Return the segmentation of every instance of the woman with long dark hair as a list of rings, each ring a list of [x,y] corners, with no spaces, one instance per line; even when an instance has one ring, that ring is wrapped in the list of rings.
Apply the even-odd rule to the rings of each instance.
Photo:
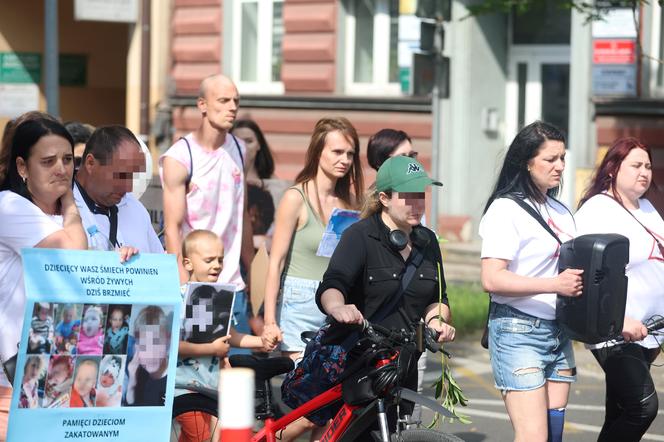
[[[25,306],[25,296],[23,280],[23,266],[20,253],[21,249],[35,247],[42,248],[87,249],[87,239],[72,193],[72,183],[74,167],[73,140],[62,124],[46,113],[31,112],[18,118],[10,132],[3,138],[2,169],[6,171],[0,186],[0,285],[4,288],[0,303],[0,357],[5,365],[15,357],[20,339]]]
[[[565,135],[553,125],[539,121],[522,128],[509,147],[495,187],[488,200],[479,228],[482,244],[481,278],[483,287],[491,296],[489,323],[489,348],[496,389],[500,390],[515,432],[515,441],[561,441],[570,384],[575,380],[575,363],[571,341],[558,326],[555,319],[556,295],[579,296],[582,292],[581,270],[570,269],[558,274],[559,242],[521,204],[526,204],[548,225],[562,242],[575,236],[575,222],[568,209],[554,198],[560,188],[565,162]]]
[[[245,174],[247,185],[247,211],[252,224],[254,239],[254,247],[258,248],[264,242],[270,251],[275,210],[287,188],[292,185],[292,181],[279,179],[274,176],[275,164],[270,148],[263,132],[257,123],[253,120],[245,118],[235,121],[231,133],[244,142],[246,147]]]
[[[576,216],[579,234],[596,233],[618,233],[629,238],[629,262],[626,269],[628,280],[626,309],[622,333],[626,345],[614,345],[611,341],[589,346],[605,373],[606,391],[606,402],[605,420],[598,441],[639,441],[645,433],[658,413],[658,399],[649,367],[660,352],[660,344],[654,336],[649,336],[644,323],[654,316],[661,315],[664,309],[664,220],[646,197],[652,186],[652,157],[650,149],[635,138],[623,138],[616,141],[608,151],[597,170],[588,189],[582,199]]]

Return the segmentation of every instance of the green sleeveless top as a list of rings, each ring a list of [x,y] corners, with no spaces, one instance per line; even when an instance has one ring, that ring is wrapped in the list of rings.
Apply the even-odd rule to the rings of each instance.
[[[292,237],[284,273],[284,276],[288,276],[321,281],[329,263],[329,258],[315,255],[322,239],[325,227],[311,206],[309,201],[300,188],[295,187],[291,187],[299,192],[303,199],[307,210],[307,221],[301,229],[295,231]]]

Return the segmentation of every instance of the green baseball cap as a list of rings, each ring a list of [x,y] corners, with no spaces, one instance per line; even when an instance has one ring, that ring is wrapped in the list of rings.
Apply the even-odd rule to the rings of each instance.
[[[376,190],[379,192],[389,191],[404,192],[424,192],[429,185],[433,185],[442,186],[442,183],[434,180],[428,176],[424,168],[419,162],[412,158],[407,156],[395,156],[386,160],[378,170],[376,182]]]

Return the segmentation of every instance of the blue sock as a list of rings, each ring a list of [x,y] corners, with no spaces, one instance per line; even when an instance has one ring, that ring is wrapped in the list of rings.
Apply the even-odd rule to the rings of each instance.
[[[561,408],[557,409],[548,409],[548,442],[562,442],[562,438],[565,416],[565,408]]]

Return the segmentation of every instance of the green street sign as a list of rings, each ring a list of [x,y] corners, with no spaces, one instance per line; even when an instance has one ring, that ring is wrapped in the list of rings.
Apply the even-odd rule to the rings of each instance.
[[[0,52],[0,83],[40,83],[41,79],[41,54],[37,53],[19,52]]]

